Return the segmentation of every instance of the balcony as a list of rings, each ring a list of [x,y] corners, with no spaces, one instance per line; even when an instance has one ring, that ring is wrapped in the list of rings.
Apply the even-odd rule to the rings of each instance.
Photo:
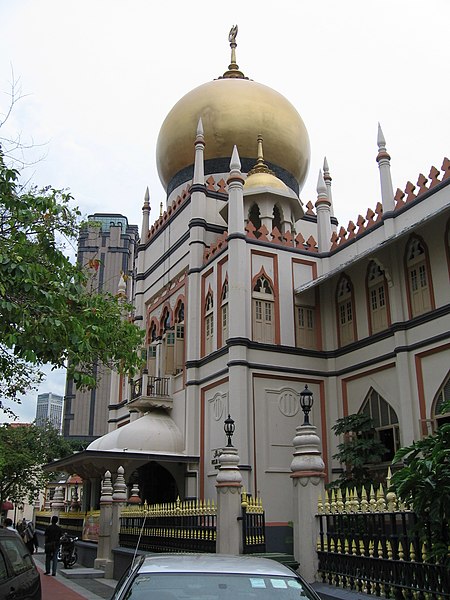
[[[173,405],[173,401],[169,393],[169,386],[170,378],[150,376],[144,372],[141,378],[137,379],[132,382],[132,389],[131,400],[128,405],[129,409],[136,409],[143,413],[153,408],[164,408],[171,411]]]

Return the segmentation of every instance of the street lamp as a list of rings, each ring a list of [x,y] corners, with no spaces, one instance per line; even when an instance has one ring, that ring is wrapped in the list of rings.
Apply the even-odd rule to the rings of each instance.
[[[313,405],[314,400],[313,398],[313,394],[306,384],[304,390],[300,394],[300,404],[304,414],[304,421],[303,425],[310,425],[309,417],[309,413]]]
[[[233,419],[232,419],[230,415],[227,416],[229,417],[225,420],[224,425],[224,430],[227,437],[228,438],[228,442],[226,447],[233,447],[231,440],[235,430],[235,423]]]

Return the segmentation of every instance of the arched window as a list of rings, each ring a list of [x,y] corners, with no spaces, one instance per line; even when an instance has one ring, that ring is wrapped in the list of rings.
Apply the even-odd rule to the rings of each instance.
[[[407,286],[409,294],[411,312],[411,316],[417,316],[432,310],[431,281],[430,274],[428,270],[426,250],[422,241],[418,237],[413,237],[409,242],[406,249]]]
[[[450,423],[450,411],[444,409],[444,404],[450,402],[450,371],[440,389],[434,400],[434,417],[437,427],[446,423]]]
[[[156,366],[157,344],[157,324],[153,321],[150,326],[149,334],[148,339],[149,339],[149,343],[147,355],[147,364],[148,374],[151,376],[156,376]]]
[[[272,344],[275,340],[275,329],[274,298],[274,294],[270,283],[264,275],[260,275],[257,279],[253,289],[252,297],[253,311],[253,339],[258,342]]]
[[[252,223],[255,228],[254,236],[258,238],[260,235],[259,230],[261,226],[260,210],[258,205],[255,202],[251,207],[249,211],[248,220]]]
[[[350,280],[346,276],[342,276],[337,288],[337,295],[336,293],[337,303],[338,333],[340,347],[353,342],[355,339],[355,320],[352,292],[352,288]]]
[[[388,327],[389,323],[388,300],[388,292],[384,272],[378,263],[374,261],[370,261],[367,274],[367,287],[369,314],[370,332],[373,333],[384,330]]]
[[[181,300],[177,306],[175,312],[175,330],[174,369],[175,373],[181,372],[184,366],[185,358],[184,329],[185,331],[184,318],[184,304]]]
[[[272,229],[277,228],[280,233],[282,233],[282,217],[280,209],[277,205],[274,205],[273,212]]]
[[[220,322],[221,326],[221,342],[222,346],[225,345],[226,341],[228,337],[229,321],[228,298],[228,280],[225,280],[222,288],[221,299],[221,318]]]
[[[398,418],[395,411],[385,399],[377,392],[372,387],[368,393],[359,412],[366,415],[370,416],[373,422],[377,438],[383,443],[387,450],[383,458],[383,462],[387,462],[392,460],[396,452],[400,447],[400,439]]]
[[[163,360],[163,368],[162,372],[165,374],[174,374],[174,358],[175,336],[174,328],[171,321],[171,314],[168,308],[166,307],[163,312],[161,320],[163,335],[162,334],[163,346],[163,350],[162,354]]]
[[[205,304],[205,355],[210,354],[213,350],[214,327],[213,306],[213,296],[211,291],[209,291],[206,297]]]

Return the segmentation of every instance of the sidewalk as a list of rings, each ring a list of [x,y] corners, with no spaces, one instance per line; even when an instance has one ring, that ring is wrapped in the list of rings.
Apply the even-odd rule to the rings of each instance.
[[[56,577],[44,575],[45,565],[45,553],[39,553],[32,555],[41,574],[42,594],[42,600],[109,600],[113,592],[116,582],[112,580],[86,578],[68,579],[61,574],[62,563],[58,563],[58,569]],[[74,566],[70,571],[76,571],[77,566]]]

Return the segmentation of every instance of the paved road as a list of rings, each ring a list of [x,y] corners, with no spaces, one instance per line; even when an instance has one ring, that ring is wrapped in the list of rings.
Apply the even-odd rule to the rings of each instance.
[[[44,575],[45,553],[34,554],[36,563],[41,574],[42,592],[42,600],[108,600],[111,596],[114,588],[115,582],[111,580],[93,579],[85,578],[81,579],[69,579],[65,577],[58,571],[56,576]],[[58,568],[63,565],[60,562]],[[77,569],[75,564],[73,570]]]

